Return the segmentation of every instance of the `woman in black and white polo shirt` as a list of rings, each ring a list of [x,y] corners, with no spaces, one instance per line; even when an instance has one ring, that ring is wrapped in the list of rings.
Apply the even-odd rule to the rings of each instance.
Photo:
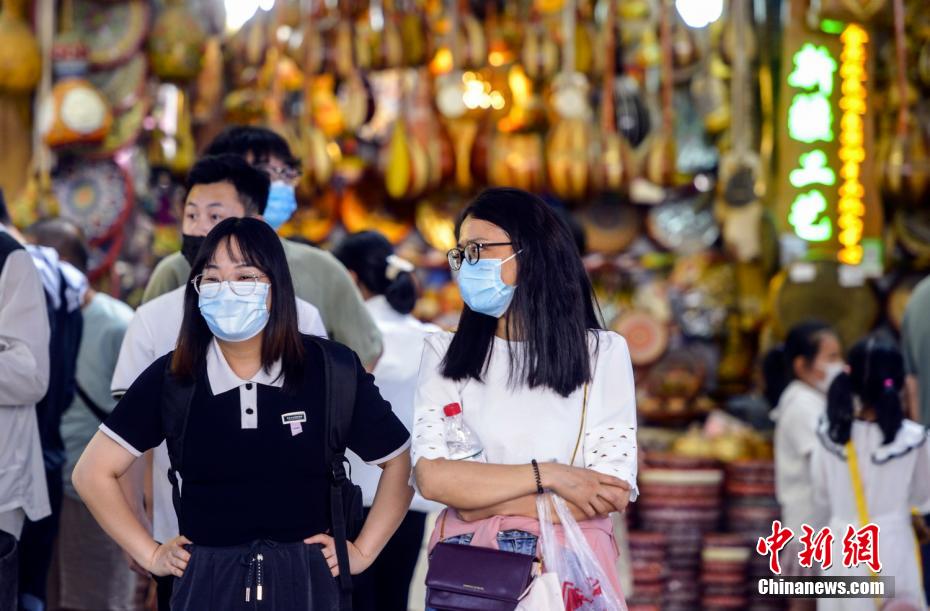
[[[298,332],[293,288],[283,249],[272,229],[257,219],[228,219],[210,232],[194,264],[185,299],[184,321],[177,349],[154,363],[135,381],[89,445],[74,471],[74,485],[102,527],[141,565],[156,575],[176,575],[172,609],[251,609],[260,597],[267,607],[301,610],[336,609],[339,594],[333,577],[338,571],[330,520],[330,483],[324,457],[325,382],[322,353]],[[408,434],[356,357],[356,402],[347,446],[366,461],[384,469],[377,497],[360,535],[348,545],[351,571],[354,575],[368,568],[403,519],[410,501]],[[185,431],[179,519],[182,535],[159,546],[139,522],[120,492],[117,480],[140,454],[165,440],[162,393],[168,362],[176,378],[196,380]]]

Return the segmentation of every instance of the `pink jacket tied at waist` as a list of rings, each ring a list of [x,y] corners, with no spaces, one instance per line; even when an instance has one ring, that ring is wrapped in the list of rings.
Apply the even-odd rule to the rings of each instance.
[[[539,523],[537,519],[519,516],[494,516],[480,521],[468,522],[461,519],[456,511],[447,508],[439,517],[430,539],[429,546],[430,552],[440,540],[440,530],[444,539],[474,533],[471,544],[487,548],[498,549],[497,533],[512,530],[518,530],[530,533],[539,537],[540,533]],[[609,577],[612,585],[619,596],[623,596],[616,564],[619,552],[615,539],[612,523],[610,517],[605,517],[577,522],[595,557]],[[560,524],[553,525],[560,544],[564,542],[564,532]]]

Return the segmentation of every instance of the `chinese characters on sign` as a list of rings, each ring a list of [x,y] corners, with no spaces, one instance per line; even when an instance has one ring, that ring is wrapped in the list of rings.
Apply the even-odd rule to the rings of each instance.
[[[819,29],[812,29],[806,20],[807,1],[789,0],[791,14],[783,43],[784,76],[779,81],[780,91],[776,125],[778,158],[775,167],[775,206],[780,230],[782,264],[787,266],[798,260],[838,262],[841,268],[857,267],[861,278],[881,276],[884,266],[882,232],[883,216],[876,180],[873,115],[870,94],[872,63],[872,38],[866,27],[858,23],[824,22]]]
[[[844,567],[852,568],[865,564],[872,573],[879,573],[882,567],[879,555],[879,527],[874,524],[868,524],[858,530],[852,525],[848,525],[842,541],[843,556],[842,561]],[[810,569],[816,560],[821,569],[829,569],[833,564],[833,549],[834,535],[828,527],[817,532],[805,523],[802,527],[803,533],[799,540],[802,549],[797,554],[799,565]],[[779,554],[796,535],[790,528],[784,528],[779,520],[773,522],[771,535],[759,538],[756,547],[757,554],[769,557],[770,571],[779,576],[782,572]]]
[[[806,43],[795,55],[793,61],[794,69],[788,77],[788,84],[801,90],[793,96],[788,111],[788,131],[790,138],[809,145],[817,143],[829,143],[834,141],[832,106],[829,98],[833,94],[834,75],[839,65],[826,47]],[[791,203],[788,220],[798,237],[810,242],[825,242],[833,236],[833,223],[828,213],[828,203],[821,187],[835,185],[835,173],[827,165],[827,153],[821,148],[815,148],[809,152],[802,154],[798,161],[801,168],[790,171],[790,184],[798,189],[808,188],[803,192],[799,192]]]

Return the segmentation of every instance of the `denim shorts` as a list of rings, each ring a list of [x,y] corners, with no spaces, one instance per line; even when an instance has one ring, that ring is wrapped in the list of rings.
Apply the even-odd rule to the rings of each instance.
[[[497,535],[498,548],[502,551],[507,551],[536,557],[537,551],[538,537],[530,533],[519,530],[500,531]],[[471,544],[474,534],[469,533],[448,538],[443,540],[444,543],[467,545]],[[437,611],[427,607],[426,611]]]

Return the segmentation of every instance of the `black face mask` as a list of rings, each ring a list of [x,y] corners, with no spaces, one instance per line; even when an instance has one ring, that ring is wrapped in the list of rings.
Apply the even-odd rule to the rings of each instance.
[[[196,257],[202,245],[205,240],[205,236],[197,236],[182,234],[182,243],[181,252],[184,258],[186,259],[190,266],[193,266]]]

